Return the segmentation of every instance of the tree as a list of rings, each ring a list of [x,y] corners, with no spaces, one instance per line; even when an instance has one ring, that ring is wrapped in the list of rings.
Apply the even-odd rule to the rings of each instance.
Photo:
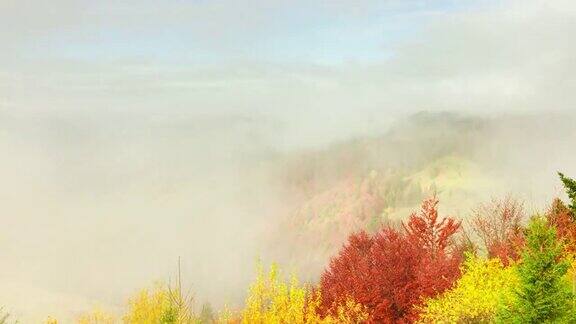
[[[576,223],[573,215],[571,211],[560,199],[556,198],[546,213],[546,218],[549,224],[555,227],[557,232],[557,236],[563,240],[565,251],[570,254],[576,254]]]
[[[421,310],[419,323],[483,323],[494,322],[500,302],[513,300],[513,292],[519,281],[516,269],[512,266],[506,268],[498,258],[488,259],[482,259],[470,253],[462,267],[463,274],[453,288],[434,298],[427,299]]]
[[[123,319],[126,324],[187,324],[196,322],[190,302],[191,299],[185,298],[180,292],[180,288],[172,288],[164,284],[158,283],[151,289],[144,289],[138,292],[134,297],[130,298],[128,310]]]
[[[544,218],[536,217],[530,221],[527,231],[526,246],[522,253],[522,261],[518,267],[518,272],[520,283],[515,292],[515,299],[509,304],[504,306],[498,315],[498,320],[505,323],[567,323],[576,320],[572,306],[573,296],[565,279],[565,275],[569,266],[567,262],[563,257],[563,246],[556,236],[556,230],[547,224]]]
[[[306,289],[300,286],[294,276],[288,285],[280,279],[277,265],[272,264],[267,276],[259,264],[258,275],[255,282],[251,286],[245,304],[247,305],[242,313],[242,323],[302,323],[304,320],[304,312],[306,293]]]
[[[439,219],[437,210],[438,200],[434,197],[423,202],[421,212],[410,216],[409,221],[399,230],[389,227],[384,227],[372,237],[363,231],[350,236],[348,242],[336,258],[332,259],[329,266],[322,275],[320,285],[322,297],[321,312],[326,315],[335,314],[337,306],[350,297],[368,308],[369,315],[368,322],[389,323],[413,322],[418,316],[418,309],[414,307],[422,303],[422,297],[432,297],[448,289],[460,275],[459,266],[461,262],[461,254],[454,243],[453,236],[460,228],[460,223],[450,218]]]
[[[490,203],[482,204],[473,210],[473,217],[471,221],[471,226],[472,230],[480,239],[489,258],[497,257],[501,259],[504,265],[508,265],[510,261],[514,261],[518,260],[523,243],[523,236],[521,224],[524,218],[524,212],[523,205],[518,201],[509,196],[501,200],[493,199]]]
[[[83,314],[79,316],[77,324],[112,324],[117,323],[112,315],[107,313],[100,309],[95,309],[91,311]]]
[[[576,180],[570,178],[565,176],[562,172],[558,172],[558,174],[560,178],[564,185],[567,194],[570,200],[570,204],[569,207],[572,213],[572,217],[576,216]]]
[[[261,266],[258,267],[258,275],[255,281],[251,286],[245,304],[245,308],[242,312],[242,323],[253,323],[268,324],[283,323],[306,324],[329,324],[362,323],[367,317],[366,308],[352,299],[348,298],[342,303],[336,306],[336,313],[332,316],[321,317],[318,310],[322,298],[320,292],[315,292],[300,284],[294,275],[289,282],[282,281],[277,265],[272,264],[269,272],[265,274]]]

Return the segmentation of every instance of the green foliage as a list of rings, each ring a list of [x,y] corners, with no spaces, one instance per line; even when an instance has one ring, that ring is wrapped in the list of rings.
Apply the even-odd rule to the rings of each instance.
[[[573,323],[576,319],[573,308],[573,296],[565,279],[569,264],[563,257],[563,246],[556,236],[556,230],[548,225],[542,217],[535,217],[530,222],[527,230],[526,245],[522,253],[522,260],[518,267],[518,272],[520,284],[515,293],[515,298],[511,303],[503,305],[498,317],[498,321],[504,323]]]
[[[505,303],[514,299],[514,290],[519,283],[518,275],[514,266],[504,267],[501,261],[497,258],[485,260],[473,255],[469,254],[462,268],[463,275],[457,282],[454,288],[435,298],[428,299],[422,309],[419,322],[424,323],[472,323],[493,322],[495,318],[500,303]]]
[[[575,217],[576,215],[576,180],[573,179],[565,176],[562,172],[557,172],[560,177],[560,178],[564,185],[567,194],[571,201],[569,207],[572,212],[573,217]]]

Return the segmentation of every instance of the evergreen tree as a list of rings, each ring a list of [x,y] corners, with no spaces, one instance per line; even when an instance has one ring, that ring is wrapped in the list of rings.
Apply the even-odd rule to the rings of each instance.
[[[572,306],[573,296],[565,279],[565,275],[570,265],[562,257],[563,247],[561,241],[556,238],[556,230],[547,224],[542,217],[534,217],[528,227],[526,237],[526,245],[522,254],[522,261],[518,267],[518,272],[520,283],[514,302],[502,309],[499,315],[499,321],[505,323],[573,323],[576,319]]]
[[[570,178],[565,176],[562,172],[557,172],[560,177],[560,178],[564,185],[567,194],[570,199],[570,203],[569,207],[572,213],[573,217],[576,217],[576,180]]]

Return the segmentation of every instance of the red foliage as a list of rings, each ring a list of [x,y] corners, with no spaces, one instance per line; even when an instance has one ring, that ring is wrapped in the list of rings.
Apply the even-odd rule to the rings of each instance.
[[[422,204],[420,215],[412,214],[409,219],[408,224],[404,226],[405,231],[418,247],[419,246],[430,255],[435,256],[439,253],[442,253],[452,243],[450,239],[455,232],[460,228],[460,223],[451,218],[445,218],[438,222],[438,199],[434,197],[430,199],[425,200]]]
[[[472,220],[472,229],[481,239],[487,252],[489,257],[498,257],[505,265],[520,258],[520,251],[524,244],[524,236],[522,230],[521,224],[524,217],[524,212],[522,204],[509,196],[502,200],[493,200],[489,203],[480,205],[474,212],[475,216]]]
[[[556,198],[553,202],[550,208],[546,214],[547,220],[551,224],[556,228],[558,236],[564,240],[565,246],[566,251],[570,253],[576,253],[576,223],[572,214],[569,208],[565,206],[563,202],[560,199]]]
[[[460,223],[450,218],[439,220],[437,211],[438,199],[432,198],[423,202],[421,213],[412,215],[401,231],[388,227],[382,229],[375,235],[371,237],[364,232],[351,235],[348,242],[336,258],[332,259],[329,268],[323,273],[320,284],[322,299],[321,311],[325,314],[333,312],[336,305],[350,296],[367,307],[370,315],[369,322],[378,323],[409,323],[417,320],[418,314],[415,306],[422,302],[422,298],[436,295],[451,287],[460,274],[459,266],[463,257],[451,238],[460,228]]]

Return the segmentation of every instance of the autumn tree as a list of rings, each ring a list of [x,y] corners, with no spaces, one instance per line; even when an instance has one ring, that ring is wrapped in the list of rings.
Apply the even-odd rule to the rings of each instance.
[[[397,323],[412,322],[418,318],[418,310],[415,306],[421,304],[422,298],[434,296],[450,288],[460,274],[461,253],[456,247],[453,237],[460,227],[460,223],[451,218],[438,218],[438,200],[434,197],[423,202],[421,212],[410,216],[409,220],[399,229],[385,227],[371,237],[363,231],[350,236],[348,242],[330,264],[321,277],[320,288],[322,299],[321,311],[327,314],[334,314],[336,305],[349,297],[367,307],[370,316],[368,322]]]
[[[102,309],[97,308],[89,312],[83,314],[78,317],[77,324],[112,324],[116,323],[114,316],[102,310]]]
[[[196,317],[193,312],[191,298],[185,296],[181,291],[179,287],[172,287],[158,282],[152,289],[143,289],[130,299],[127,311],[123,318],[125,324],[156,324],[160,323],[165,324],[185,324],[196,323]]]
[[[547,220],[550,225],[556,228],[558,238],[562,239],[564,242],[564,246],[567,253],[572,254],[576,254],[576,223],[574,220],[572,212],[560,199],[556,198],[546,213]]]
[[[336,312],[332,315],[321,318],[318,310],[322,297],[319,291],[314,292],[306,286],[300,285],[294,275],[288,282],[283,280],[277,265],[273,264],[267,274],[262,267],[258,266],[258,274],[256,280],[251,286],[245,302],[245,308],[242,312],[242,323],[270,324],[283,323],[306,324],[333,324],[360,323],[366,320],[368,316],[364,307],[349,297],[335,307]]]
[[[512,267],[505,267],[498,258],[485,259],[469,254],[462,267],[463,274],[453,288],[434,298],[427,299],[421,310],[419,323],[485,323],[494,322],[500,303],[512,300],[514,291],[519,281],[516,269]]]
[[[525,217],[523,204],[509,196],[501,200],[494,199],[489,203],[482,204],[473,210],[473,217],[470,224],[473,232],[478,236],[489,258],[499,257],[506,266],[511,261],[518,260],[523,243],[522,221]]]
[[[568,262],[562,257],[563,249],[561,241],[557,240],[556,230],[552,227],[541,217],[536,217],[531,220],[527,230],[526,245],[522,253],[522,261],[518,266],[518,272],[520,283],[515,293],[515,298],[510,304],[505,305],[499,315],[499,321],[505,323],[570,323],[576,320],[573,309],[573,296],[565,279],[565,275],[569,267]]]

